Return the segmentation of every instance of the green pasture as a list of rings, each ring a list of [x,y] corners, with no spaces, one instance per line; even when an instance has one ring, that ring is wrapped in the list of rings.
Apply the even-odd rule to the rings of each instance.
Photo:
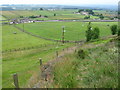
[[[39,80],[40,70],[39,62],[38,58],[42,58],[43,60],[43,64],[50,60],[51,60],[56,57],[56,53],[55,55],[56,50],[59,51],[60,51],[64,48],[68,47],[70,45],[68,44],[64,46],[57,43],[56,43],[31,36],[18,30],[11,25],[3,25],[2,30],[2,45],[3,51],[6,50],[15,49],[22,48],[20,49],[26,48],[28,48],[27,49],[19,51],[7,52],[3,53],[2,60],[2,75],[3,73],[2,80],[2,84],[3,88],[12,88],[14,87],[13,82],[13,76],[11,76],[15,73],[17,73],[19,78],[19,83],[20,87],[31,87]],[[12,34],[15,32],[16,32],[16,34]],[[33,47],[35,48],[30,48]]]
[[[3,51],[6,50],[14,49],[23,48],[35,46],[38,46],[42,44],[42,45],[45,44],[52,44],[53,42],[48,41],[38,38],[28,35],[18,30],[14,27],[11,25],[3,25],[2,28],[2,40],[3,40],[2,44],[3,48],[2,46]],[[14,34],[15,33],[17,34]]]
[[[43,63],[44,65],[47,61],[52,60],[56,57],[55,51],[58,50],[60,51],[62,49],[66,47],[67,46],[58,46],[54,45],[52,46],[48,45],[50,46],[44,47],[33,49],[25,50],[14,52],[9,52],[3,53],[3,57],[2,66],[3,70],[2,71],[3,76],[2,77],[2,82],[3,88],[12,88],[14,87],[13,83],[13,79],[12,75],[15,73],[17,73],[19,78],[19,84],[21,88],[24,87],[32,87],[32,85],[34,85],[39,79],[40,72],[40,68],[39,64],[40,66],[39,58],[42,58],[43,59]],[[30,79],[33,78],[32,80]],[[59,48],[56,48],[57,47]]]
[[[85,15],[75,14],[73,13],[78,11],[76,10],[71,10],[73,9],[69,10],[53,10],[55,11],[47,10],[27,10],[13,11],[2,11],[2,15],[3,15],[9,18],[10,19],[16,18],[20,18],[20,16],[28,17],[33,15],[37,15],[48,16],[48,18],[36,18],[34,19],[41,20],[49,20],[53,19],[51,20],[56,19],[63,19],[61,20],[70,19],[84,19]],[[97,18],[99,17],[93,16],[91,16],[91,19]],[[56,16],[53,15],[56,14]]]
[[[65,40],[81,40],[85,39],[85,31],[86,33],[88,23],[86,22],[40,22],[38,23],[28,23],[24,24],[24,29],[29,32],[32,32],[33,34],[40,35],[40,36],[52,39],[61,40],[62,36],[62,26],[65,26]],[[100,30],[100,37],[111,35],[110,27],[111,25],[116,24],[118,23],[116,22],[93,22],[92,25],[93,29],[94,27],[98,27]],[[23,28],[23,24],[19,24],[16,26]],[[108,26],[109,24],[110,26]]]
[[[6,18],[1,15],[0,16],[0,20],[6,20]]]

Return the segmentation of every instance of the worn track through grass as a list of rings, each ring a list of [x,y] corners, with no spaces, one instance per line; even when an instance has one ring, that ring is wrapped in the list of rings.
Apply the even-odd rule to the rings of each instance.
[[[78,47],[84,44],[85,43],[80,43],[80,44],[66,49],[62,49],[64,50],[60,52],[59,51],[58,58],[56,54],[56,58],[54,60],[50,60],[50,61],[40,67],[41,69],[41,73],[40,78],[41,78],[38,83],[37,83],[32,87],[35,88],[45,88],[53,86],[51,85],[53,81],[54,76],[53,75],[52,73],[54,64],[59,62],[62,61],[63,56],[67,54],[73,53]]]
[[[41,78],[38,83],[37,83],[32,87],[37,88],[47,88],[52,87],[52,82],[53,84],[54,77],[52,73],[53,72],[54,64],[59,62],[63,60],[62,59],[66,54],[70,54],[74,52],[79,48],[92,48],[99,47],[104,45],[104,43],[96,44],[90,43],[84,44],[86,43],[79,43],[78,45],[68,48],[59,53],[58,57],[57,57],[53,60],[51,60],[45,64],[41,66],[41,73],[40,78]]]

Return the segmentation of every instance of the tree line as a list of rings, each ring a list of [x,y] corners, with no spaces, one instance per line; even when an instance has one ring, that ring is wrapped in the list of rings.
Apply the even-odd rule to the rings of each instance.
[[[90,21],[87,27],[86,36],[86,40],[87,42],[92,40],[99,39],[100,35],[100,31],[98,27],[92,28],[91,23]],[[120,36],[120,25],[119,27],[116,25],[112,25],[111,27],[110,25],[111,34],[113,35],[118,34],[116,35]]]

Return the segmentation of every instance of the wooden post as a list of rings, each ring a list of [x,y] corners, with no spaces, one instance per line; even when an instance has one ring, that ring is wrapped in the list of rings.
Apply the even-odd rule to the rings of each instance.
[[[76,52],[77,52],[76,48],[75,51]]]
[[[58,57],[58,51],[56,51],[56,57]]]
[[[42,64],[42,60],[43,59],[39,58],[40,63],[40,67]]]
[[[62,33],[62,42],[64,45],[64,35],[65,29],[64,31],[65,26],[62,26],[62,30],[63,28]]]
[[[13,77],[15,88],[19,88],[18,80],[18,76],[15,72],[15,74],[13,74]]]

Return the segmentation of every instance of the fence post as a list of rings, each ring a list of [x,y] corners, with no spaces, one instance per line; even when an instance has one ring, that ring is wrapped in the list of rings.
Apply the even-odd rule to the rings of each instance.
[[[40,67],[42,64],[42,58],[39,58],[40,63]]]
[[[75,51],[76,52],[77,52],[76,48]]]
[[[15,72],[15,74],[13,74],[13,77],[15,88],[19,88],[18,80],[18,76]]]
[[[58,57],[58,51],[56,51],[56,57]]]

